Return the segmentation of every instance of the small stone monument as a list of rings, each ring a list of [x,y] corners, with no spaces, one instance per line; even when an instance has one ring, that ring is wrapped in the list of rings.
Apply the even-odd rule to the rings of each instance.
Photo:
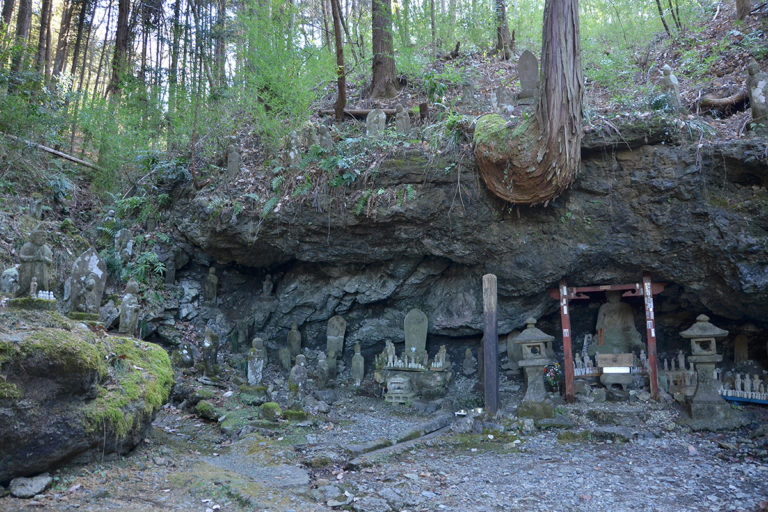
[[[263,376],[263,371],[267,361],[266,353],[263,339],[259,337],[255,337],[252,341],[252,347],[249,352],[247,363],[247,374],[248,384],[251,386],[256,386],[261,383]]]
[[[403,105],[399,104],[396,106],[395,125],[397,133],[405,134],[409,132],[411,127],[411,121],[408,112],[403,110]]]
[[[334,145],[332,135],[330,129],[324,125],[320,125],[317,130],[318,144],[319,146],[327,151],[331,151]]]
[[[515,102],[515,98],[513,93],[506,87],[502,85],[497,88],[495,92],[496,98],[497,108],[499,112],[510,112],[514,108]]]
[[[425,347],[428,328],[428,318],[421,310],[414,308],[409,311],[406,316],[404,322],[405,350],[403,354],[403,360],[409,360],[422,361],[426,353]]]
[[[327,337],[326,352],[330,359],[331,351],[335,355],[334,359],[341,356],[343,352],[344,340],[347,322],[342,316],[336,315],[329,319],[327,327]]]
[[[760,70],[758,64],[755,59],[750,59],[748,66],[748,73],[747,86],[752,115],[753,130],[762,134],[768,133],[768,74]]]
[[[372,109],[366,117],[366,136],[372,138],[379,137],[386,127],[386,113],[381,109]]]
[[[289,371],[291,370],[291,350],[287,347],[283,347],[278,350],[278,358],[281,366],[284,370]]]
[[[0,292],[15,296],[19,289],[19,276],[18,269],[14,267],[4,270],[0,279]]]
[[[299,331],[296,323],[293,323],[289,332],[287,336],[287,346],[289,349],[292,358],[296,356],[301,353],[302,343],[302,337]]]
[[[466,348],[462,371],[465,376],[469,376],[474,375],[477,371],[477,359],[473,356],[471,348]]]
[[[327,363],[326,352],[320,351],[318,355],[316,366],[316,370],[314,375],[315,383],[318,389],[323,389],[327,386],[329,374],[328,361]]]
[[[107,277],[106,266],[94,248],[90,248],[76,259],[73,265],[71,277],[71,286],[70,311],[88,313],[97,315],[99,311]]]
[[[682,105],[680,97],[679,85],[679,81],[672,72],[672,68],[667,64],[665,64],[662,69],[663,75],[660,83],[663,91],[666,95],[668,104],[673,109],[678,110],[682,109]]]
[[[126,285],[125,291],[119,309],[119,323],[118,332],[134,336],[138,336],[139,313],[140,309],[138,297],[139,291],[139,287],[138,283],[135,279],[131,278]]]
[[[241,166],[241,156],[239,151],[236,145],[232,144],[227,149],[227,176],[230,180],[235,178],[239,175]]]
[[[355,386],[359,387],[364,377],[364,359],[360,351],[360,347],[359,343],[356,343],[354,348],[355,352],[352,359],[351,370],[352,378]]]
[[[113,240],[115,252],[121,259],[124,262],[129,261],[133,254],[134,239],[133,238],[132,233],[128,228],[123,228],[116,233]]]
[[[32,298],[37,298],[37,293],[38,289],[37,278],[33,276],[30,283],[30,287],[29,296]]]
[[[445,345],[441,345],[430,366],[430,370],[435,371],[444,371],[449,369],[451,365],[450,361],[447,355],[446,347]]]
[[[695,430],[713,430],[737,428],[743,424],[744,417],[737,415],[734,409],[719,395],[717,382],[714,377],[715,364],[722,361],[722,355],[717,354],[716,347],[716,339],[726,337],[729,332],[718,328],[709,322],[709,317],[703,314],[698,316],[695,323],[688,329],[679,333],[682,337],[691,340],[691,355],[688,360],[695,364],[697,376],[697,384],[695,393],[690,402],[691,427]]]
[[[301,159],[301,141],[296,131],[292,131],[288,137],[284,154],[284,160],[287,167],[294,168],[300,167]]]
[[[518,95],[519,102],[523,104],[533,104],[538,93],[540,85],[539,67],[537,59],[533,53],[525,49],[518,62],[518,73],[521,85],[521,89]]]
[[[327,382],[333,381],[336,377],[338,372],[338,364],[336,351],[330,350],[327,355],[326,361],[327,373]]]
[[[621,292],[611,291],[606,293],[607,301],[599,309],[596,327],[598,342],[590,345],[587,352],[591,356],[597,354],[614,354],[629,353],[636,349],[644,348],[640,334],[635,326],[632,307],[628,304],[621,301]]]
[[[470,78],[465,78],[461,86],[461,104],[465,105],[469,105],[473,103],[475,94],[475,88],[474,84]]]
[[[218,351],[219,337],[210,326],[206,326],[204,334],[204,338],[202,348],[202,353],[206,375],[211,376],[216,374],[217,357]]]
[[[302,354],[297,354],[295,364],[291,369],[289,379],[289,383],[295,386],[297,386],[299,391],[303,391],[306,385],[308,375],[306,367],[306,357]]]
[[[219,280],[216,274],[216,270],[213,266],[209,268],[209,272],[205,280],[203,288],[203,296],[204,302],[210,304],[215,305],[217,296],[218,288],[218,284]]]
[[[747,362],[749,358],[748,355],[748,340],[747,336],[743,334],[740,334],[735,337],[734,342],[734,365],[739,365]]]
[[[536,319],[529,317],[526,321],[527,327],[512,341],[521,346],[522,359],[518,363],[525,371],[527,387],[522,403],[518,406],[518,416],[535,418],[554,417],[554,407],[547,399],[543,377],[544,368],[551,362],[546,353],[546,344],[555,338],[546,334],[535,327]]]
[[[308,149],[312,148],[315,145],[319,145],[318,132],[316,127],[313,123],[309,122],[305,126],[303,130],[303,142],[304,146]]]
[[[385,397],[385,401],[393,403],[406,403],[412,400],[416,396],[412,389],[410,377],[397,373],[399,374],[392,375],[386,382],[387,391]]]
[[[51,269],[53,262],[53,254],[49,246],[44,243],[45,233],[40,225],[31,235],[29,240],[22,247],[19,253],[20,264],[19,271],[19,287],[18,296],[23,296],[29,293],[32,276],[37,278],[38,289],[46,291],[51,290]]]

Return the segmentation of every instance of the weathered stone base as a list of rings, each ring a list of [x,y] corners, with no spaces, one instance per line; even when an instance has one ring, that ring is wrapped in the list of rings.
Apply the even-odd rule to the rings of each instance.
[[[749,415],[733,408],[725,400],[720,400],[715,402],[692,402],[690,405],[690,418],[680,418],[679,423],[689,426],[693,431],[705,430],[712,431],[736,429],[749,423]]]
[[[40,299],[28,297],[21,297],[19,298],[9,299],[8,306],[12,308],[28,310],[47,311],[56,311],[57,301],[55,300]]]
[[[523,417],[537,419],[550,418],[554,418],[554,407],[552,403],[548,401],[522,401],[518,407],[517,412],[518,417]]]

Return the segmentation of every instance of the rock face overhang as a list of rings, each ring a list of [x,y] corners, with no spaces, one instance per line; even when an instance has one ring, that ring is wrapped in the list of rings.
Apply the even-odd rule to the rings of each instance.
[[[669,282],[667,295],[694,315],[705,310],[725,319],[753,322],[761,330],[768,329],[768,142],[761,140],[740,140],[708,145],[673,145],[641,133],[616,144],[595,134],[584,138],[582,169],[572,188],[547,207],[513,207],[491,196],[479,179],[471,160],[452,161],[450,155],[434,158],[415,150],[399,152],[382,162],[375,174],[344,191],[322,190],[303,201],[284,201],[266,218],[225,207],[215,218],[205,213],[211,196],[179,193],[172,213],[180,234],[194,250],[221,264],[231,264],[239,311],[255,312],[254,330],[269,336],[284,332],[293,321],[306,326],[308,338],[323,336],[326,319],[340,313],[352,323],[347,332],[364,346],[402,337],[402,317],[410,307],[419,306],[430,316],[430,335],[471,336],[482,332],[481,275],[492,272],[498,276],[500,333],[522,326],[526,317],[555,313],[557,305],[546,292],[564,278],[575,285],[638,281],[645,270],[657,281]],[[266,273],[277,283],[271,297],[261,297],[261,283]],[[362,209],[355,207],[364,195],[373,196]]]

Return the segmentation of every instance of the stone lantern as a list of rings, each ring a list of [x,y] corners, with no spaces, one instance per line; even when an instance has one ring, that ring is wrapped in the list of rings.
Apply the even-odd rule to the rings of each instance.
[[[529,317],[526,321],[527,327],[520,334],[511,340],[514,344],[519,345],[522,358],[518,361],[518,365],[525,370],[527,387],[523,402],[518,409],[518,416],[541,417],[551,417],[555,414],[552,404],[547,403],[543,377],[544,369],[551,361],[547,354],[547,346],[554,338],[535,327],[536,319]]]
[[[727,336],[728,332],[717,327],[709,322],[709,317],[703,314],[698,316],[694,324],[686,330],[679,332],[682,337],[691,340],[691,349],[692,355],[688,357],[689,362],[694,363],[697,376],[697,385],[695,393],[690,402],[690,412],[693,428],[699,430],[716,430],[726,428],[733,428],[742,424],[742,418],[737,417],[734,411],[724,399],[718,393],[718,384],[714,377],[715,364],[722,361],[723,356],[716,352],[716,339]]]

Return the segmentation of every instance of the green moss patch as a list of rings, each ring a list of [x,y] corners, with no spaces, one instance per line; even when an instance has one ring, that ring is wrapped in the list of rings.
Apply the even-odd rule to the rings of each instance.
[[[259,406],[259,417],[262,419],[273,422],[278,420],[282,415],[282,411],[279,405],[275,402],[267,402]]]
[[[41,311],[56,311],[57,300],[52,300],[40,299],[28,297],[20,297],[20,298],[9,299],[8,305],[10,308],[19,309]]]
[[[93,313],[77,312],[70,312],[68,316],[72,319],[77,321],[92,322],[99,322],[100,318],[98,314]]]
[[[219,417],[218,413],[216,409],[209,401],[205,400],[201,400],[195,407],[195,411],[198,416],[204,419],[212,421],[216,421]]]
[[[287,420],[294,421],[302,421],[307,419],[308,415],[306,411],[297,409],[290,409],[283,411],[283,418]]]

